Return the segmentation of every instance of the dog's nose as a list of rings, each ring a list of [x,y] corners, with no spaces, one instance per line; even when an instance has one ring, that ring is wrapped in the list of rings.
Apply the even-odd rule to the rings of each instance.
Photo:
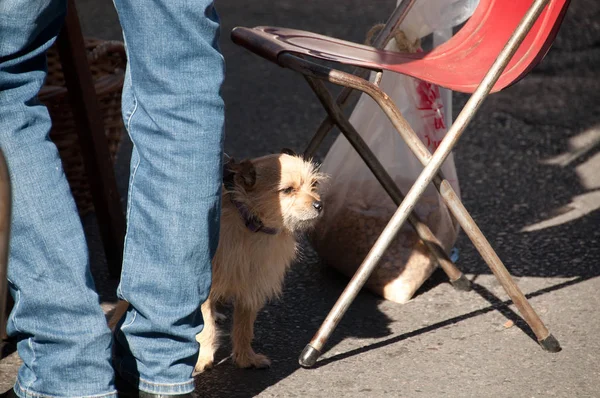
[[[314,201],[312,205],[318,212],[321,212],[323,207],[322,202],[320,201]]]

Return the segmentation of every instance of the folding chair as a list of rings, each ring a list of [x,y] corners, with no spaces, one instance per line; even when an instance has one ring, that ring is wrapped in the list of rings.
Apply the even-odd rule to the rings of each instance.
[[[411,211],[429,184],[433,182],[443,200],[510,297],[544,349],[550,352],[561,351],[560,343],[548,330],[521,291],[450,185],[438,171],[487,95],[509,86],[521,79],[544,57],[556,35],[570,0],[481,0],[473,15],[453,38],[430,52],[407,54],[382,50],[416,0],[401,0],[371,47],[304,31],[274,27],[236,28],[231,33],[234,42],[272,62],[300,73],[304,76],[328,114],[307,147],[305,155],[311,157],[335,123],[398,206],[396,211],[313,338],[300,355],[299,362],[302,367],[313,367],[331,334],[405,221],[409,221],[457,288],[469,289],[469,282],[449,259],[431,232]],[[405,74],[453,90],[472,94],[433,155],[425,147],[390,99],[378,86],[383,70]],[[347,119],[341,108],[347,101],[353,89],[364,92],[378,104],[425,168],[405,197]],[[347,73],[313,62],[319,60],[358,67],[353,73]],[[335,101],[321,80],[345,87]],[[373,83],[362,78],[370,71],[376,72]]]

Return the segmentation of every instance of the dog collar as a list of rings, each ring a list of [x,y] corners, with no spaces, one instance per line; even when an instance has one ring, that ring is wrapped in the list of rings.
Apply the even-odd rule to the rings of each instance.
[[[270,235],[275,235],[280,231],[276,228],[266,227],[258,217],[250,212],[248,208],[242,203],[233,199],[232,195],[230,195],[230,199],[237,209],[244,222],[246,227],[252,232],[261,232]]]
[[[250,212],[246,205],[234,199],[232,194],[229,192],[229,196],[231,201],[237,209],[244,222],[246,227],[252,232],[261,232],[270,235],[275,235],[280,231],[276,228],[266,227],[257,216]],[[223,170],[223,182],[226,190],[228,191],[232,191],[234,185],[233,178],[235,173],[227,166],[234,160],[229,157],[230,161],[225,163]]]

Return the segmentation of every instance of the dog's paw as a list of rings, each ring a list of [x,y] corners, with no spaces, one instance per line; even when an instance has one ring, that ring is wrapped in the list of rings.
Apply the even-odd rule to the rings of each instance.
[[[198,374],[204,372],[204,371],[212,368],[214,363],[214,358],[211,354],[211,356],[205,355],[207,356],[200,355],[195,366],[194,373],[194,374]]]
[[[262,354],[258,354],[253,352],[238,355],[234,355],[234,361],[237,366],[241,368],[249,368],[266,369],[270,367],[271,363],[270,359],[266,356]]]

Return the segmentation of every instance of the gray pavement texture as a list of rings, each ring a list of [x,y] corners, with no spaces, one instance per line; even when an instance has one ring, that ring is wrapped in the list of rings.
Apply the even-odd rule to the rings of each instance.
[[[560,340],[563,350],[555,355],[543,352],[502,289],[464,234],[457,240],[461,255],[458,265],[474,282],[475,290],[468,293],[454,292],[441,271],[437,271],[408,304],[398,305],[361,292],[334,333],[315,369],[300,369],[297,359],[348,281],[321,263],[308,246],[288,276],[283,298],[266,306],[257,319],[255,349],[269,355],[274,362],[270,370],[237,370],[227,358],[230,346],[226,343],[218,354],[219,365],[197,378],[198,394],[207,397],[600,397],[599,333],[600,277],[600,150],[600,3],[595,0],[574,0],[552,49],[542,63],[522,82],[488,98],[457,146],[455,158],[465,204],[552,333]],[[386,19],[395,2],[346,0],[315,1],[219,0],[217,5],[223,21],[222,49],[227,62],[227,79],[222,91],[227,105],[226,151],[237,158],[251,157],[279,151],[283,146],[302,150],[325,114],[301,76],[276,66],[231,43],[229,33],[234,26],[276,25],[304,29],[361,42],[369,27]],[[118,22],[110,0],[77,0],[86,35],[109,39],[121,39]],[[92,256],[92,266],[103,305],[107,311],[114,305],[116,284],[107,275],[93,215],[84,219]],[[19,362],[16,352],[0,361],[0,392],[11,387]],[[117,167],[120,187],[125,195],[129,144],[124,142]],[[456,94],[454,109],[456,115],[468,97]],[[318,154],[324,157],[332,135]]]

